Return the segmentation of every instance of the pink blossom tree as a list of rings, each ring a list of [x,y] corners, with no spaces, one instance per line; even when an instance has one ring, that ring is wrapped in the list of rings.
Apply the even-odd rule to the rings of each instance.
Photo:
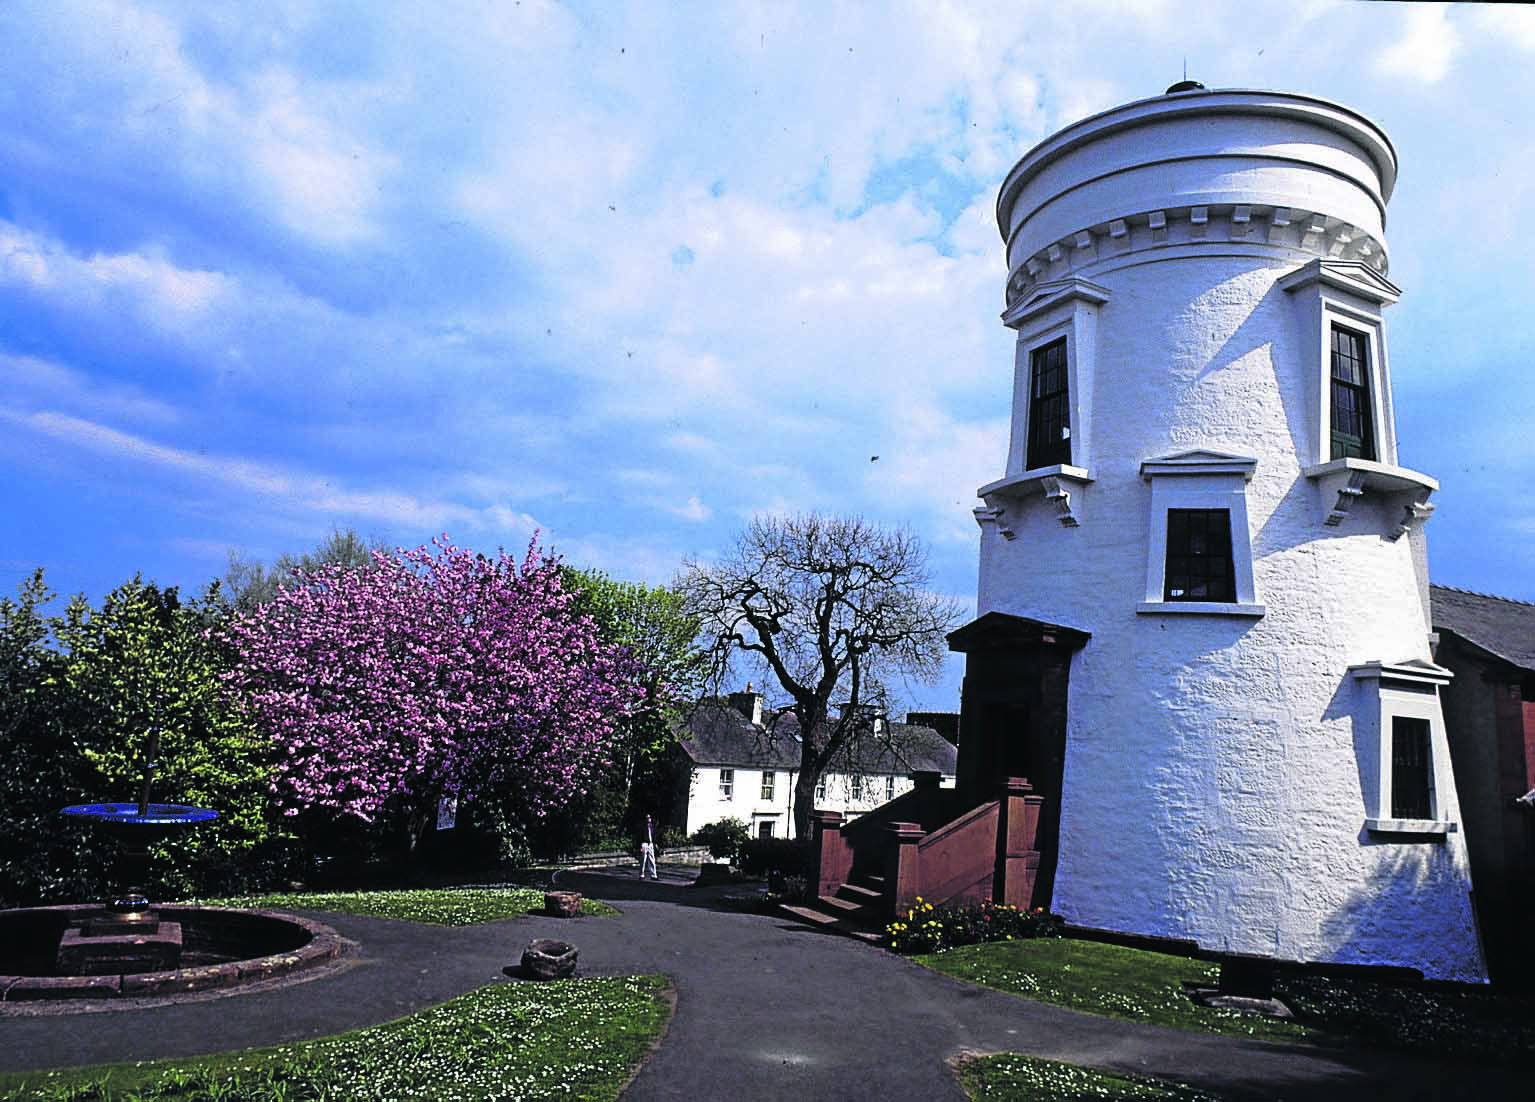
[[[520,567],[503,550],[495,560],[452,545],[445,536],[426,546],[392,555],[374,550],[375,569],[361,570],[331,563],[301,574],[271,601],[232,621],[224,633],[239,658],[227,681],[277,748],[273,790],[288,815],[310,807],[333,809],[369,820],[390,800],[401,796],[418,821],[444,797],[470,798],[489,788],[512,793],[526,814],[539,818],[578,794],[603,765],[621,718],[642,700],[637,669],[622,650],[603,643],[592,620],[573,611],[574,592],[564,587],[557,560],[540,553],[535,539]]]

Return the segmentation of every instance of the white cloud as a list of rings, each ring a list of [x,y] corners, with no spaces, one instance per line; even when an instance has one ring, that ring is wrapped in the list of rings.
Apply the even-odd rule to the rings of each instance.
[[[530,517],[499,504],[475,506],[449,500],[425,498],[395,488],[361,489],[347,487],[339,480],[249,460],[174,447],[73,416],[46,411],[22,415],[0,409],[0,418],[14,427],[108,459],[153,468],[173,476],[190,476],[205,483],[209,495],[236,494],[243,508],[358,518],[412,531],[440,531],[456,527],[524,534],[537,526]],[[130,473],[116,466],[96,472],[101,482],[140,477],[142,470]]]
[[[699,522],[708,520],[712,514],[712,510],[701,501],[697,495],[688,498],[685,503],[679,506],[670,506],[668,511],[682,519],[692,522]]]
[[[247,93],[252,102],[243,106],[240,124],[247,138],[249,160],[257,185],[265,191],[279,218],[295,233],[330,247],[342,247],[369,241],[379,234],[374,207],[396,164],[395,159],[376,150],[334,122],[325,119],[313,109],[314,102],[341,95],[334,89],[302,85],[290,72],[274,69],[261,74]]]
[[[1405,19],[1401,37],[1378,54],[1374,64],[1376,72],[1386,77],[1401,78],[1426,84],[1437,84],[1448,75],[1460,47],[1460,34],[1448,18],[1446,6],[1442,4],[1415,4],[1402,9]]]
[[[1475,27],[1498,42],[1509,43],[1524,51],[1535,51],[1535,9],[1527,4],[1478,4],[1468,8]]]
[[[94,416],[112,416],[125,421],[163,426],[182,421],[182,410],[149,394],[141,387],[96,377],[45,359],[0,353],[0,391],[6,395],[6,403],[14,410],[60,405]]]
[[[228,280],[218,272],[183,269],[154,252],[80,255],[56,239],[0,220],[0,282],[23,287],[70,302],[76,308],[100,309],[108,303],[128,299],[141,317],[166,330],[178,330],[227,299]]]

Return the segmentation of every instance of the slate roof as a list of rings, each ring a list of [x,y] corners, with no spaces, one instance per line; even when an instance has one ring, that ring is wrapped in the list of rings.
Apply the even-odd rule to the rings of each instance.
[[[1494,656],[1526,670],[1535,670],[1535,604],[1433,584],[1431,588],[1432,623],[1435,630],[1450,632]]]
[[[701,703],[688,717],[688,731],[679,743],[696,764],[733,766],[797,771],[801,765],[798,719],[791,713],[765,713],[763,726],[754,725],[739,710],[724,703]],[[831,772],[892,773],[899,775],[919,770],[934,770],[946,775],[954,775],[957,749],[932,728],[900,723],[889,723],[885,734],[860,740],[853,755],[833,762]]]

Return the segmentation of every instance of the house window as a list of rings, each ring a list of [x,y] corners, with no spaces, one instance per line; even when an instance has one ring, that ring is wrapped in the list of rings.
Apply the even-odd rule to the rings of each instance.
[[[1334,324],[1331,330],[1331,459],[1354,458],[1368,460],[1376,459],[1371,407],[1368,343],[1366,335]]]
[[[1143,614],[1176,613],[1257,617],[1265,615],[1265,607],[1257,602],[1245,488],[1256,467],[1256,459],[1200,450],[1146,460],[1141,466],[1142,477],[1151,484],[1150,525],[1148,536],[1145,599],[1136,610]]]
[[[823,776],[817,780],[815,791],[815,799],[818,803],[826,801],[827,796],[827,779]]]
[[[762,801],[770,803],[775,799],[776,779],[776,773],[772,771],[763,771],[760,790],[760,797]]]
[[[1406,820],[1433,820],[1433,781],[1431,765],[1430,723],[1428,719],[1398,715],[1392,717],[1391,802],[1391,818]]]
[[[758,826],[758,835],[759,839],[769,839],[774,837],[774,822],[770,820],[760,820]]]
[[[734,768],[721,768],[719,772],[719,797],[721,801],[729,801],[733,800],[734,778]]]
[[[1066,337],[1062,337],[1031,352],[1030,389],[1026,468],[1032,469],[1071,463],[1070,416],[1068,400],[1068,374]]]
[[[850,778],[850,799],[853,801],[861,801],[864,797],[864,779],[862,775],[856,774]]]
[[[1166,555],[1163,600],[1168,601],[1200,601],[1230,603],[1236,599],[1231,548],[1230,512],[1226,509],[1175,509],[1168,510]]]
[[[896,780],[894,776],[890,775],[885,778],[885,798],[887,802],[893,800],[896,794]]]

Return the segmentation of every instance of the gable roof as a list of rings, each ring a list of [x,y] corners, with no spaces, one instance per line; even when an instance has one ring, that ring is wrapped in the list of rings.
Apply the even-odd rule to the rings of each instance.
[[[1535,670],[1535,604],[1438,585],[1431,585],[1431,617],[1434,630],[1450,632],[1488,653],[1525,670]]]
[[[725,703],[705,702],[692,710],[678,744],[696,764],[798,771],[800,764],[799,722],[793,712],[766,713],[763,725],[754,724],[737,709]],[[900,775],[920,770],[932,770],[947,775],[954,774],[958,750],[933,728],[903,723],[888,723],[880,735],[862,738],[833,760],[829,772],[891,773]]]

